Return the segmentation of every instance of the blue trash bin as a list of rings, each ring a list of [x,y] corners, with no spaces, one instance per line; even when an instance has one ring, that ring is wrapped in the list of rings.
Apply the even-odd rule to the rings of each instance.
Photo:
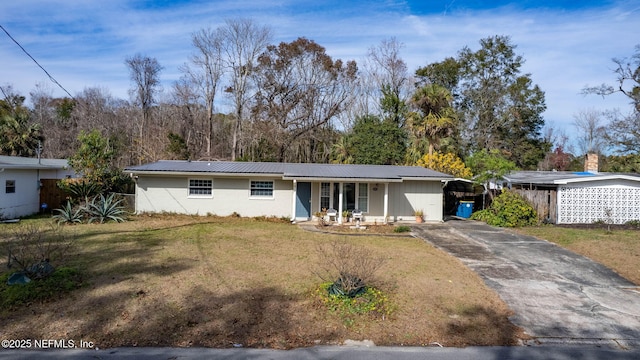
[[[457,209],[456,216],[464,218],[470,218],[471,215],[473,211],[474,201],[460,201],[460,202]]]

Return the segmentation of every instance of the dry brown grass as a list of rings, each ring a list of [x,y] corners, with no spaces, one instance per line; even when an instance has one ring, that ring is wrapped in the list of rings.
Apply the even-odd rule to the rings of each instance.
[[[522,233],[548,240],[596,261],[612,269],[635,284],[640,285],[640,231],[615,227],[611,227],[612,231],[607,231],[606,227],[577,228],[556,226],[541,226],[539,227],[529,227],[516,230]]]
[[[237,343],[247,347],[289,348],[319,344],[341,344],[347,339],[369,339],[380,345],[427,345],[436,342],[446,346],[489,345],[508,345],[516,343],[522,332],[508,321],[510,310],[479,278],[456,259],[415,238],[399,237],[334,235],[305,231],[289,224],[233,218],[167,216],[140,216],[124,224],[82,225],[70,227],[78,236],[78,251],[74,265],[83,270],[88,285],[58,300],[42,304],[36,303],[6,312],[0,319],[0,339],[70,339],[91,341],[101,348],[120,346],[185,346],[230,347]],[[377,256],[385,256],[385,264],[378,273],[378,284],[398,309],[387,319],[361,317],[348,326],[339,315],[331,313],[320,304],[314,294],[321,280],[312,273],[318,261],[317,246],[339,239],[366,248]],[[0,236],[8,229],[2,226]]]

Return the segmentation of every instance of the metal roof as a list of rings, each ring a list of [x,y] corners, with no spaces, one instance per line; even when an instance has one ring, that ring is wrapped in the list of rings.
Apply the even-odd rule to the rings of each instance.
[[[69,167],[67,159],[28,158],[26,157],[10,156],[0,155],[0,168],[27,169],[65,169]]]
[[[568,182],[586,182],[613,179],[625,179],[637,181],[640,181],[640,174],[607,173],[603,172],[579,172],[557,171],[519,171],[504,176],[505,181],[512,184],[552,185],[564,184]]]
[[[213,161],[188,161],[162,160],[155,162],[126,168],[125,172],[134,173],[207,173],[222,174],[231,176],[236,175],[272,175],[281,176],[286,179],[360,179],[401,180],[410,178],[431,179],[437,180],[446,179],[453,179],[453,176],[416,166],[366,165],[340,164],[277,163],[267,162],[235,162]]]

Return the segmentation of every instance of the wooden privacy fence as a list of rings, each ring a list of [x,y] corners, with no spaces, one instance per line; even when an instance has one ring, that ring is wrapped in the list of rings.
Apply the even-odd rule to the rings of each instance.
[[[555,223],[557,218],[557,191],[549,189],[511,189],[522,196],[531,203],[537,213],[539,222]]]
[[[56,185],[59,180],[55,179],[40,179],[41,186],[40,191],[40,205],[46,203],[47,205],[45,212],[50,213],[55,209],[59,209],[66,204],[68,195]],[[125,206],[126,210],[130,212],[135,212],[135,195],[133,194],[117,193],[116,195],[123,199],[122,205]]]
[[[40,182],[42,184],[40,190],[40,205],[47,203],[46,212],[50,213],[54,209],[61,208],[66,202],[66,193],[56,185],[59,180],[55,179],[41,179]]]

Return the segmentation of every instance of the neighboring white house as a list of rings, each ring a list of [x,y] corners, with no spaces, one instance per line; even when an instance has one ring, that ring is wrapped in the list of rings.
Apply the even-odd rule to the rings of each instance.
[[[73,176],[74,172],[70,170],[67,161],[63,159],[46,159],[30,158],[11,156],[0,156],[0,217],[5,218],[15,218],[30,215],[36,213],[40,210],[40,190],[42,185],[42,181],[48,179],[61,179],[67,177]]]
[[[292,220],[308,220],[323,209],[335,209],[340,223],[343,210],[358,210],[363,213],[365,222],[401,221],[415,219],[415,210],[423,210],[425,221],[443,221],[443,187],[448,181],[453,180],[452,176],[420,167],[406,166],[325,164],[228,162],[209,161],[160,161],[124,169],[135,179],[135,202],[136,212],[169,212],[204,215],[211,214],[226,216],[235,213],[245,216],[267,216],[286,217]]]
[[[570,224],[579,223],[586,224],[601,221],[622,224],[632,220],[640,220],[640,174],[631,174],[584,172],[526,171],[522,171],[505,176],[506,185],[516,190],[537,205],[537,210],[548,222],[560,224]]]

